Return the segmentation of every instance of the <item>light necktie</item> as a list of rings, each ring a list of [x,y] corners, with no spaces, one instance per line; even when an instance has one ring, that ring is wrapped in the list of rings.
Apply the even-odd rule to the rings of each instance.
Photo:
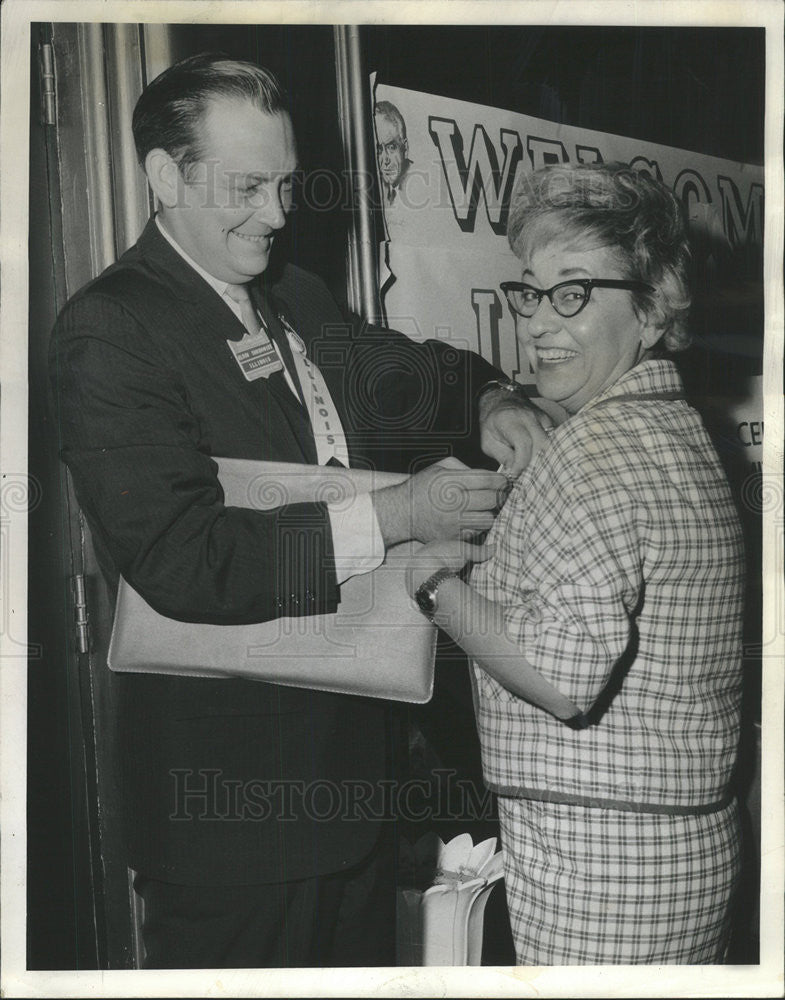
[[[256,335],[262,326],[258,315],[251,301],[247,286],[240,284],[227,284],[226,289],[226,295],[238,304],[240,308],[241,318],[246,330],[252,335]]]

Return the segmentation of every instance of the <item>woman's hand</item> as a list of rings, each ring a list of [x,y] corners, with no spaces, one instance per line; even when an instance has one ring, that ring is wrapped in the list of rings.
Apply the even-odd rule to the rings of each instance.
[[[469,563],[485,562],[493,553],[494,549],[493,545],[479,544],[456,540],[440,540],[424,545],[412,553],[407,574],[407,588],[412,597],[420,585],[439,569],[444,568],[451,569],[457,573]]]

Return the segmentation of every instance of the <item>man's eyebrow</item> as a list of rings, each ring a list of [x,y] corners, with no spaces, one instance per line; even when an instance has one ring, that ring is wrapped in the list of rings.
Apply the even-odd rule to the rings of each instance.
[[[233,175],[236,181],[247,183],[257,183],[271,181],[281,177],[288,179],[293,178],[297,173],[301,172],[302,168],[299,164],[291,170],[287,171],[261,172],[262,171],[253,171],[246,173],[238,172]]]

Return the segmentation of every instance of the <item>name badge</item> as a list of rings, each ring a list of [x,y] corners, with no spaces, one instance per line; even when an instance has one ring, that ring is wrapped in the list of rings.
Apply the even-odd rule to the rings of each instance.
[[[272,343],[264,330],[260,329],[257,334],[246,333],[240,341],[226,341],[246,380],[250,382],[262,378],[267,378],[274,372],[283,370],[283,365]]]

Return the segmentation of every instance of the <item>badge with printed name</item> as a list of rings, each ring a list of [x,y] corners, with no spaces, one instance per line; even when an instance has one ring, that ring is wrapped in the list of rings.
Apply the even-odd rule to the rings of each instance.
[[[251,381],[268,377],[274,372],[283,370],[283,365],[270,339],[263,328],[256,334],[247,333],[240,341],[226,341],[246,380]]]

